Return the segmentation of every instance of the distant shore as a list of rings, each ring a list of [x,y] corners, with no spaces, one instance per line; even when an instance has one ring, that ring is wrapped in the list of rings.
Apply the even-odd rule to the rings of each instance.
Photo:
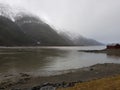
[[[101,50],[79,50],[77,51],[82,52],[95,53],[105,53],[110,56],[113,56],[120,57],[120,49],[105,49]]]
[[[6,75],[0,76],[3,80],[0,81],[0,89],[7,90],[18,90],[16,89],[23,90],[30,90],[32,88],[45,86],[46,83],[50,83],[50,85],[52,85],[57,88],[63,86],[59,86],[57,84],[61,85],[61,83],[65,82],[66,84],[67,85],[72,82],[75,83],[80,82],[84,82],[100,78],[116,75],[120,74],[120,64],[107,63],[105,64],[99,64],[88,67],[83,67],[85,68],[78,69],[73,72],[70,72],[65,74],[52,76],[44,77],[37,77],[30,75],[27,74],[23,72],[24,73],[18,73],[20,74],[13,76],[15,75]],[[57,86],[55,86],[56,84]],[[35,90],[34,88],[33,90]]]

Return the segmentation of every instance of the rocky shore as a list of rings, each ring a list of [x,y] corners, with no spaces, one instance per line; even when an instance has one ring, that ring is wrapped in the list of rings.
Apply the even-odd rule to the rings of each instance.
[[[105,64],[99,64],[88,67],[83,67],[85,68],[78,69],[73,72],[70,72],[65,74],[52,76],[44,77],[37,77],[23,73],[19,73],[18,75],[6,75],[0,76],[1,79],[2,77],[2,80],[0,82],[0,90],[44,90],[44,88],[50,88],[47,90],[56,90],[57,88],[64,87],[62,88],[67,87],[71,87],[75,85],[75,83],[80,83],[88,81],[97,79],[110,76],[119,75],[120,73],[120,64],[107,63]]]

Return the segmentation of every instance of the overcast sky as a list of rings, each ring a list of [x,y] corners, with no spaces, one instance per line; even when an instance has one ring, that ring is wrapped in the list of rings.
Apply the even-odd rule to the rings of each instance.
[[[10,5],[24,8],[29,11],[40,16],[42,18],[43,18],[49,23],[62,30],[65,30],[76,33],[79,33],[84,36],[90,38],[92,38],[105,43],[118,42],[120,43],[120,0],[0,0],[0,2],[2,2],[10,4]]]

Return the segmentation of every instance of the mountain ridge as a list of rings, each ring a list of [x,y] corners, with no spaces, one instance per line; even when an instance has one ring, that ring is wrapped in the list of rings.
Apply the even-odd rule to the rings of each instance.
[[[81,35],[77,35],[79,36],[75,39],[70,38],[72,37],[72,33],[70,36],[69,33],[61,32],[59,33],[53,28],[48,24],[42,20],[41,19],[41,18],[37,16],[30,13],[26,13],[25,11],[14,13],[15,12],[11,10],[13,9],[9,6],[2,5],[0,4],[1,5],[0,8],[0,45],[7,46],[70,46],[93,45],[97,45],[102,44],[94,40],[85,38],[86,37],[80,38]]]

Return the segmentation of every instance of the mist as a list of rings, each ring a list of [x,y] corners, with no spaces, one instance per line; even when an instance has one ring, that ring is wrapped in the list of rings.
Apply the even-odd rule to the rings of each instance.
[[[95,39],[101,42],[106,43],[120,43],[120,34],[119,36],[120,30],[120,24],[119,26],[120,20],[120,4],[119,6],[120,1],[118,0],[78,0],[0,0],[0,3],[3,3],[8,4],[14,7],[19,7],[25,9],[30,12],[36,15],[37,15],[43,19],[48,23],[51,25],[53,25],[59,31],[68,31],[72,33],[77,33],[86,37]]]

